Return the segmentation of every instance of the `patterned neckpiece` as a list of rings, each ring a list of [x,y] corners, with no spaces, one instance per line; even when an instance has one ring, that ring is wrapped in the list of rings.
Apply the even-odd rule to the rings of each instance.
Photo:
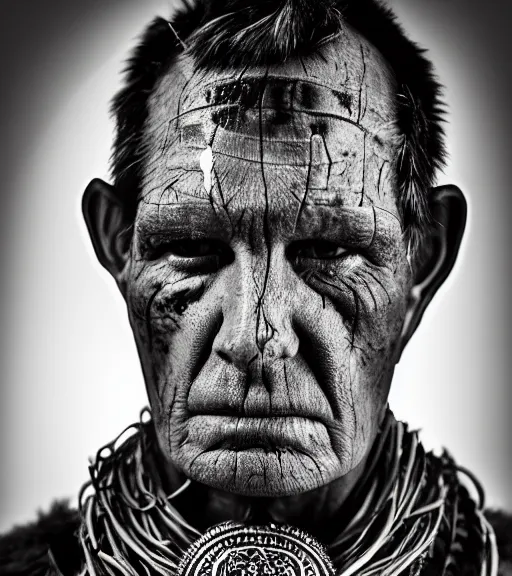
[[[142,574],[169,576],[249,576],[253,575],[310,576],[391,576],[398,575],[417,576],[469,574],[496,576],[498,560],[493,531],[483,515],[483,493],[475,479],[457,466],[446,452],[440,457],[425,452],[415,432],[411,432],[388,411],[368,461],[364,476],[350,497],[351,519],[348,524],[340,518],[340,532],[331,543],[322,543],[298,528],[273,524],[258,526],[228,522],[211,528],[202,534],[189,524],[171,502],[191,484],[189,480],[172,495],[165,494],[155,459],[156,442],[151,421],[131,426],[114,441],[100,450],[90,468],[91,479],[82,489],[80,496],[80,542],[86,559],[80,576],[136,576]],[[474,502],[462,480],[470,480],[478,495],[479,503]]]

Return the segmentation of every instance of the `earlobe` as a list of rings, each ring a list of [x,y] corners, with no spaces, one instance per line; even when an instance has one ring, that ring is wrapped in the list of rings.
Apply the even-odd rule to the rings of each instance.
[[[124,294],[124,282],[123,275],[129,255],[132,219],[128,217],[125,204],[119,197],[114,187],[99,179],[94,179],[89,184],[84,193],[82,201],[82,211],[96,255],[99,261],[112,275]]]
[[[457,186],[448,185],[431,189],[430,204],[433,222],[431,234],[432,242],[432,249],[426,262],[419,268],[415,284],[410,292],[407,312],[402,331],[399,351],[400,355],[419,324],[425,310],[437,291],[449,275],[455,263],[457,257],[464,232],[467,218],[467,204],[462,192]]]

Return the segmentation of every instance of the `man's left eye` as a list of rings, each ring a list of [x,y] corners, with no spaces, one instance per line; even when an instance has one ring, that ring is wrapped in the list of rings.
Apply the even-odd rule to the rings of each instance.
[[[332,259],[342,257],[348,250],[330,241],[318,240],[305,240],[300,241],[294,242],[289,246],[287,251],[289,260],[293,260],[298,258],[307,259]]]
[[[206,240],[196,240],[188,239],[169,242],[167,245],[168,252],[176,256],[187,258],[198,258],[210,256],[221,256],[227,248],[222,242],[210,239]]]

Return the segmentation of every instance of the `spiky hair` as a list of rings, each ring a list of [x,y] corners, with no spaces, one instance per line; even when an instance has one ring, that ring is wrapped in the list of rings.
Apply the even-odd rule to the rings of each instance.
[[[124,86],[114,99],[112,108],[116,121],[116,134],[112,158],[112,169],[115,185],[128,196],[128,201],[135,210],[144,159],[144,150],[141,145],[145,120],[148,114],[148,100],[158,80],[168,69],[174,58],[185,50],[193,56],[198,66],[213,68],[280,63],[296,55],[306,55],[335,35],[345,21],[370,42],[384,57],[393,71],[397,82],[397,121],[403,140],[397,164],[397,178],[399,189],[399,206],[409,244],[414,251],[427,236],[431,219],[429,207],[429,192],[435,180],[437,170],[444,166],[445,154],[443,123],[444,106],[441,100],[441,87],[434,75],[432,64],[425,56],[425,52],[407,37],[392,11],[376,0],[237,0],[186,0],[171,22],[159,17],[148,26],[128,62]]]

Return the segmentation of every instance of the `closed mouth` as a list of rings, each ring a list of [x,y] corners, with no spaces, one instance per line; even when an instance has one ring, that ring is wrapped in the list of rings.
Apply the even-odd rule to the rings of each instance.
[[[287,449],[304,450],[305,443],[310,444],[312,436],[317,436],[320,427],[325,430],[325,423],[317,418],[292,415],[281,415],[260,417],[232,416],[205,414],[191,416],[192,425],[196,424],[209,431],[208,435],[213,440],[208,450],[220,449],[225,450],[255,450],[267,452],[282,452]]]

